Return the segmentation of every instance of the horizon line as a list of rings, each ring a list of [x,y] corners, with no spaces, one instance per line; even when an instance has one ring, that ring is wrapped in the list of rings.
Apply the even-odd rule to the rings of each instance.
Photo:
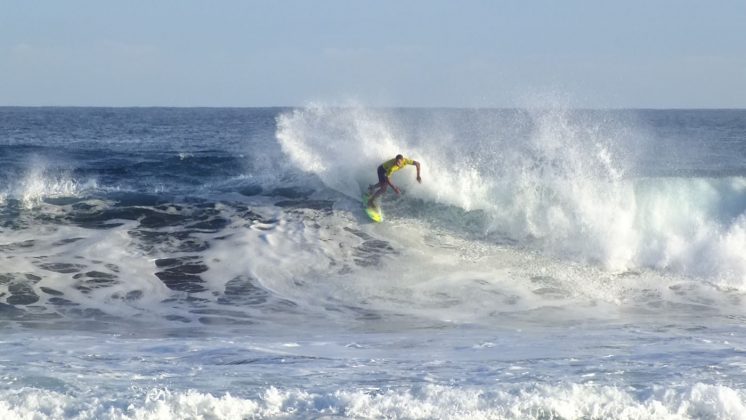
[[[511,110],[534,109],[552,109],[561,108],[575,110],[614,111],[648,110],[653,111],[735,111],[746,110],[746,107],[651,107],[647,106],[639,107],[555,107],[549,106],[543,107],[477,106],[435,106],[391,105],[383,106],[379,105],[371,106],[347,105],[326,105],[327,108],[337,108],[341,109],[350,108],[385,109],[421,109],[444,110]],[[94,109],[301,109],[313,107],[312,103],[307,105],[228,106],[206,105],[191,105],[187,106],[181,105],[0,105],[0,109],[16,108],[39,109],[60,109],[65,108]]]

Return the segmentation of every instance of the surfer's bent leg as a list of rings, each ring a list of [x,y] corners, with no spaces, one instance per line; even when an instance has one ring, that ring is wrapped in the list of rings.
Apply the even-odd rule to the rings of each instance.
[[[372,205],[376,199],[384,193],[385,193],[388,187],[388,182],[382,182],[380,187],[370,198],[368,204]]]
[[[387,183],[387,178],[385,172],[385,170],[381,164],[377,169],[378,181],[379,181],[377,184],[369,186],[369,193],[371,193],[375,188],[386,187]]]
[[[379,189],[371,196],[369,200],[368,205],[372,205],[376,199],[384,193],[387,189],[389,183],[388,181],[388,177],[386,176],[386,172],[382,164],[377,168],[377,172],[379,183],[374,187]]]

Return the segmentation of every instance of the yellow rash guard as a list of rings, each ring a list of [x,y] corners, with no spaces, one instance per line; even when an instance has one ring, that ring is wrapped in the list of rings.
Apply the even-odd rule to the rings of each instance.
[[[396,159],[391,159],[381,164],[382,167],[384,168],[386,177],[390,177],[393,173],[403,168],[408,165],[412,165],[414,162],[413,160],[408,158],[404,158],[402,167],[395,165]]]

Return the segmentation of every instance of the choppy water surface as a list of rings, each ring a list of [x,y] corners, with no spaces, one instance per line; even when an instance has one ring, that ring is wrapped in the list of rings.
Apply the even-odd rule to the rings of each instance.
[[[0,108],[0,298],[1,352],[0,413],[5,418],[738,418],[746,411],[745,300],[746,264],[746,111],[643,111],[374,109],[309,107],[300,109],[162,109]],[[413,167],[402,170],[392,180],[404,190],[400,198],[389,192],[382,201],[387,220],[379,225],[368,221],[359,203],[360,189],[376,181],[375,166],[400,152],[423,163],[423,184],[416,184]]]

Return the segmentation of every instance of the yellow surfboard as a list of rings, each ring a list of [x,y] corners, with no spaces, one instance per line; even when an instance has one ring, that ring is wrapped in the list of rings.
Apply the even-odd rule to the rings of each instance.
[[[375,222],[379,223],[383,221],[383,213],[381,207],[372,202],[370,206],[368,204],[370,196],[368,193],[364,193],[362,197],[363,201],[363,206],[368,217]]]

